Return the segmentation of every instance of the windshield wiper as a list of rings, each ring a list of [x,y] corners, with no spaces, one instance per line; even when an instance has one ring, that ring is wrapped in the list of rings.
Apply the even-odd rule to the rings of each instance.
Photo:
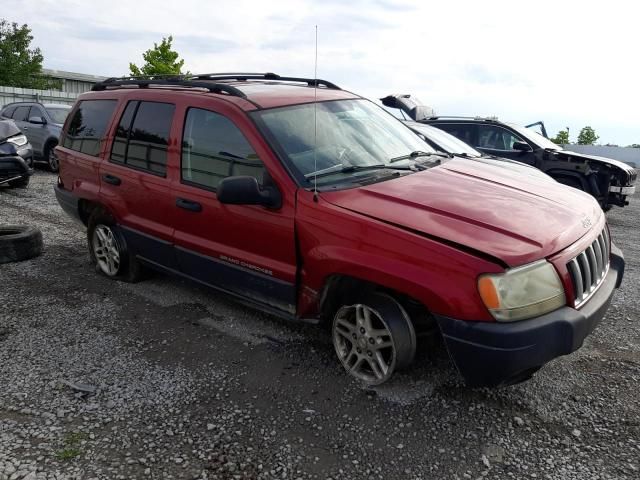
[[[411,168],[407,166],[407,167],[392,166],[388,164],[379,163],[381,164],[365,165],[337,165],[318,171],[305,174],[305,180],[313,177],[318,178],[338,173],[347,173],[371,170],[387,169],[400,170],[411,170]]]
[[[437,152],[414,151],[409,154],[392,158],[389,162],[393,163],[404,160],[410,159],[414,159],[418,157],[422,157],[426,156],[429,157],[433,156],[447,158],[452,158],[452,155],[447,153]]]

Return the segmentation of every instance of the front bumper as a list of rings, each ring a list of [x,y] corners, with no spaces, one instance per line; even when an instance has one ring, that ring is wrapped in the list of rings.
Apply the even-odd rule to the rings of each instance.
[[[597,292],[579,310],[569,307],[564,307],[539,317],[512,323],[482,322],[464,321],[436,315],[437,320],[450,355],[458,370],[469,386],[493,386],[516,383],[530,377],[532,373],[554,358],[571,353],[581,347],[585,338],[593,331],[604,316],[610,304],[614,290],[621,284],[625,263],[622,253],[612,242],[609,272]]]
[[[0,182],[32,175],[33,174],[33,170],[21,156],[10,156],[8,157],[0,157]]]
[[[34,157],[33,149],[30,143],[27,143],[26,145],[19,147],[18,146],[17,152],[20,157],[24,160],[27,165],[32,166]]]
[[[616,186],[612,186],[609,188],[609,192],[612,193],[617,193],[623,195],[632,195],[636,192],[635,191],[636,188],[634,184],[633,186],[628,186],[622,187]]]

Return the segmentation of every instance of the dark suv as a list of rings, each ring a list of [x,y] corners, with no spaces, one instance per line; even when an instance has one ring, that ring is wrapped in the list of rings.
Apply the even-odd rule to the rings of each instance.
[[[612,159],[568,151],[531,129],[510,123],[501,122],[494,118],[436,116],[432,110],[422,105],[420,101],[409,95],[391,95],[382,99],[384,105],[391,108],[399,108],[414,120],[437,127],[453,135],[473,147],[487,154],[519,161],[538,168],[561,183],[580,189],[594,196],[605,211],[614,206],[624,206],[628,204],[628,199],[635,191],[636,171],[625,163]]]
[[[71,108],[69,105],[55,104],[44,104],[36,102],[17,102],[6,105],[0,112],[0,118],[11,118],[27,137],[33,148],[35,160],[46,162],[50,170],[54,172],[58,172],[58,163],[54,149],[58,143],[62,127]]]
[[[575,351],[603,317],[623,274],[624,257],[611,241],[604,214],[593,197],[570,187],[491,164],[435,152],[424,140],[373,103],[323,80],[283,77],[273,74],[211,74],[160,79],[110,79],[80,96],[67,121],[57,153],[61,164],[56,196],[63,209],[86,226],[89,250],[98,271],[109,277],[132,281],[139,279],[143,266],[177,274],[220,290],[265,311],[289,319],[330,325],[335,351],[344,368],[357,379],[370,384],[385,382],[396,370],[410,365],[418,348],[429,348],[424,336],[442,337],[457,368],[471,385],[492,385],[523,380],[552,358]]]

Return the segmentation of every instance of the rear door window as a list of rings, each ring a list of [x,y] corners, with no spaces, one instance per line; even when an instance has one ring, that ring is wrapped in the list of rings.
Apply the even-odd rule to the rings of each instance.
[[[166,173],[167,153],[170,131],[175,108],[174,104],[155,102],[132,101],[127,104],[117,128],[110,158],[112,162],[121,163],[133,168],[164,176]]]
[[[183,136],[181,164],[181,176],[183,183],[192,184],[210,190],[215,190],[222,179],[231,176],[250,176],[256,178],[258,183],[262,183],[265,170],[262,162],[238,127],[226,117],[211,111],[195,108],[190,108],[187,114]]]
[[[18,106],[13,113],[12,118],[16,121],[27,121],[28,113],[30,109],[30,106]]]
[[[475,131],[476,125],[472,124],[456,123],[436,123],[433,125],[439,128],[456,137],[466,143],[470,145],[475,146],[474,144],[476,135],[474,135]]]
[[[64,147],[90,155],[95,156],[99,155],[104,141],[108,125],[117,104],[117,100],[88,100],[80,102],[70,122],[66,133],[63,142]]]

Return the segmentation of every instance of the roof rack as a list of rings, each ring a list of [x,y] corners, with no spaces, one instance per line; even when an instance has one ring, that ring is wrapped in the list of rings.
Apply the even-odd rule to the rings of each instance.
[[[323,87],[331,89],[341,90],[341,88],[333,83],[325,80],[308,78],[280,76],[280,75],[270,72],[264,73],[216,73],[192,75],[191,78],[202,80],[231,80],[242,81],[259,79],[305,83],[309,86],[314,86]]]
[[[432,120],[439,119],[457,119],[474,120],[493,121],[497,121],[499,120],[497,116],[490,116],[486,117],[480,116],[457,116],[439,115],[435,115],[427,118],[429,120],[434,119]]]
[[[226,93],[230,95],[244,98],[247,96],[240,90],[230,85],[201,81],[194,81],[184,76],[166,75],[158,75],[151,77],[135,77],[109,78],[92,86],[92,91],[102,91],[114,88],[130,86],[136,86],[140,88],[149,88],[150,86],[169,87],[202,88],[214,93]]]
[[[92,91],[101,91],[121,87],[136,86],[140,88],[159,87],[169,87],[202,88],[214,93],[224,93],[246,99],[246,94],[236,87],[223,83],[217,83],[216,81],[232,80],[241,81],[259,79],[306,83],[308,85],[340,90],[338,86],[325,80],[294,77],[286,77],[268,72],[266,73],[216,73],[189,75],[162,75],[109,78],[93,85]]]

